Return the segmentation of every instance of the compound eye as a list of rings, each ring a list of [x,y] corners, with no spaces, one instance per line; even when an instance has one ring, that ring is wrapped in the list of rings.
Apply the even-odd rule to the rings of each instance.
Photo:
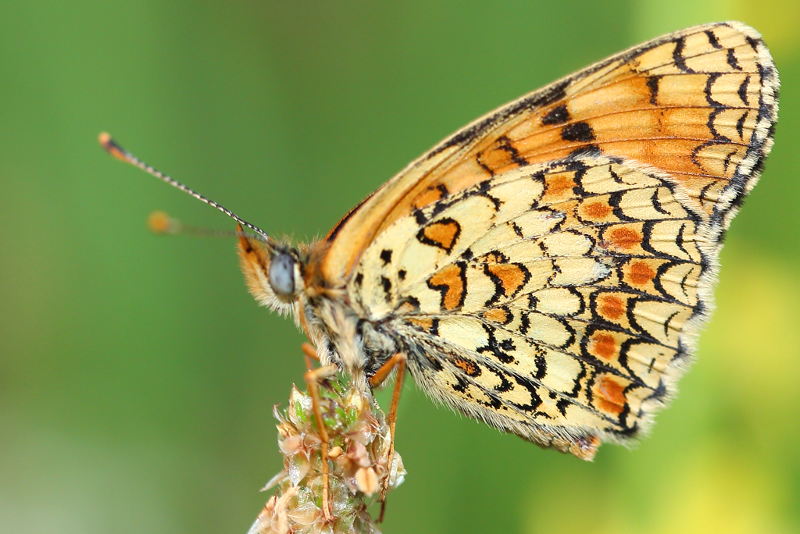
[[[280,252],[271,258],[269,273],[269,281],[270,285],[277,296],[289,300],[294,294],[295,289],[294,272],[295,260],[289,253]]]

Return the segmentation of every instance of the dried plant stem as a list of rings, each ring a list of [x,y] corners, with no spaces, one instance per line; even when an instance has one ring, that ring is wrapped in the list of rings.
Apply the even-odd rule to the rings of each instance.
[[[392,489],[402,483],[405,473],[400,455],[392,450],[389,424],[377,403],[355,389],[345,376],[319,381],[319,406],[325,428],[321,431],[317,425],[311,395],[293,386],[286,409],[275,409],[279,448],[284,458],[284,469],[268,483],[265,489],[278,488],[270,498],[247,534],[378,533],[377,523],[368,510],[384,487]],[[329,472],[332,518],[327,519],[322,507],[324,490],[323,473]],[[322,448],[325,441],[329,445],[327,467],[322,463]],[[327,440],[321,438],[327,433]]]

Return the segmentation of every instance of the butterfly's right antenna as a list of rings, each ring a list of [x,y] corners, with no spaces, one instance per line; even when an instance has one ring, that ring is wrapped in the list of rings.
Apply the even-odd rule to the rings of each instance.
[[[104,132],[99,135],[98,140],[101,146],[110,154],[120,160],[137,167],[151,175],[199,200],[204,203],[220,211],[257,234],[259,238],[266,242],[270,240],[267,233],[253,224],[243,219],[222,205],[214,201],[209,199],[185,185],[177,181],[146,163],[124,149],[107,133]]]

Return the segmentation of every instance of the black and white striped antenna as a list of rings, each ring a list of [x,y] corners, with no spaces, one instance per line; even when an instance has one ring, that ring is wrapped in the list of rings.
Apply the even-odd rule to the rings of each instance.
[[[250,230],[257,234],[257,237],[266,242],[270,240],[269,235],[262,229],[240,217],[232,211],[220,204],[208,198],[179,182],[143,161],[126,150],[121,146],[107,133],[104,132],[99,135],[98,139],[101,146],[110,154],[120,160],[130,164],[142,170],[164,182],[178,189],[204,203],[220,211]]]

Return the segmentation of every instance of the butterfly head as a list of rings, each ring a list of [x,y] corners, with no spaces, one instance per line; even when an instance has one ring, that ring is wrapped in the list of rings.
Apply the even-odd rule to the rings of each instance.
[[[239,236],[238,251],[241,266],[249,291],[259,303],[282,313],[290,313],[293,303],[304,287],[299,253],[295,248],[269,240],[263,241],[246,234],[240,225],[237,232]]]

